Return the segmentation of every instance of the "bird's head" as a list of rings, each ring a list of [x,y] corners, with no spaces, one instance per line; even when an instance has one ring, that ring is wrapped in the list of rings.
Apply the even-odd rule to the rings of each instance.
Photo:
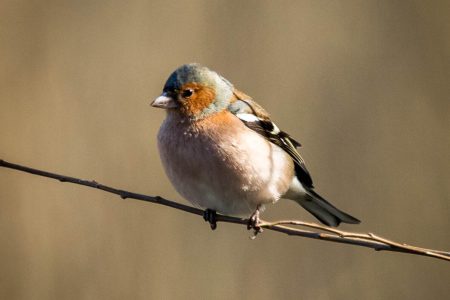
[[[193,63],[183,65],[175,70],[166,81],[162,94],[151,103],[152,106],[165,109],[169,111],[176,111],[192,119],[196,120],[201,119],[211,114],[222,111],[228,107],[233,96],[233,85],[217,73],[205,67],[198,64]]]

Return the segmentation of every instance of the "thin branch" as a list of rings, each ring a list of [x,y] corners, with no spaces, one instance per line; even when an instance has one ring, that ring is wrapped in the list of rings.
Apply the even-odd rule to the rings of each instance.
[[[261,220],[259,226],[266,229],[291,235],[316,239],[333,242],[342,243],[371,248],[378,251],[391,251],[426,256],[444,260],[450,261],[450,252],[423,248],[396,242],[387,239],[371,233],[357,233],[344,231],[314,223],[291,220],[271,222]],[[193,214],[203,216],[203,211],[193,207],[165,199],[159,196],[150,196],[118,189],[101,184],[93,180],[85,180],[31,168],[24,166],[0,160],[0,167],[4,167],[58,180],[62,182],[68,182],[102,190],[111,193],[118,195],[123,199],[134,199],[158,204],[170,207]],[[221,222],[248,225],[248,220],[239,218],[221,215],[217,215],[217,221]],[[319,230],[320,232],[286,226],[286,225],[299,226]]]

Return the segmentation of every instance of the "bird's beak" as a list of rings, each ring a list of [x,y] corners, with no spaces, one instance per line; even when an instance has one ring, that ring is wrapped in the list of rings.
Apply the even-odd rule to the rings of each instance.
[[[163,93],[163,94],[155,99],[151,104],[151,106],[159,108],[167,109],[174,108],[178,107],[177,103],[173,98],[169,96],[165,93]]]

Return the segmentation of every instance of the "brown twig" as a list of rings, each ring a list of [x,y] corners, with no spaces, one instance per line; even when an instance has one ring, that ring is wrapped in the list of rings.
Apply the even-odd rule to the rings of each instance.
[[[365,247],[374,249],[378,251],[392,251],[432,257],[448,261],[450,261],[450,252],[423,248],[395,242],[371,233],[357,233],[344,231],[314,223],[291,220],[271,222],[261,220],[259,226],[266,229],[291,235],[299,236],[333,242],[342,243]],[[0,167],[4,167],[54,179],[64,182],[68,182],[98,189],[111,193],[119,195],[122,199],[135,199],[167,206],[193,214],[203,216],[203,211],[193,207],[165,199],[159,196],[150,196],[126,191],[107,186],[99,183],[93,180],[85,180],[31,168],[0,160]],[[248,225],[248,220],[239,218],[221,215],[217,215],[217,221],[222,222]],[[300,226],[320,230],[319,232],[285,226],[286,225]]]

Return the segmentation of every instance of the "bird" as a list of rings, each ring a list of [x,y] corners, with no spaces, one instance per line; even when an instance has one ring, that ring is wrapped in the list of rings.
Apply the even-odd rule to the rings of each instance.
[[[298,150],[301,144],[277,126],[270,118],[265,109],[249,96],[234,87],[232,83],[216,72],[198,63],[189,63],[181,66],[171,73],[164,86],[161,94],[150,105],[166,110],[166,116],[158,132],[157,141],[161,161],[167,176],[178,193],[195,206],[205,210],[204,217],[211,225],[212,230],[216,228],[216,213],[225,215],[248,218],[250,228],[258,229],[259,217],[266,204],[274,203],[281,199],[293,200],[327,226],[336,227],[341,223],[358,224],[360,220],[338,209],[316,192],[311,176]]]

